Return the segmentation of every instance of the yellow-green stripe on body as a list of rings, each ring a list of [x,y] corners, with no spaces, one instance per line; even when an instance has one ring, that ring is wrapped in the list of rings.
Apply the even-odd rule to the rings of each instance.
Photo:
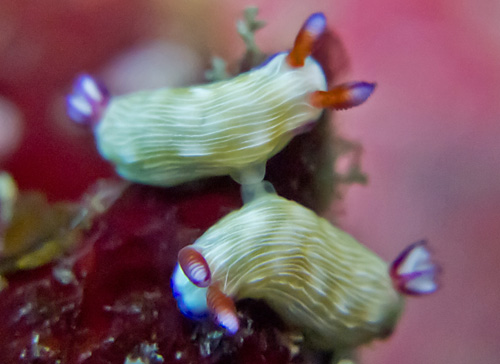
[[[246,298],[263,299],[290,325],[301,330],[311,345],[325,350],[340,349],[350,349],[379,337],[385,337],[392,331],[402,308],[402,298],[393,288],[386,263],[346,233],[334,227],[326,220],[317,216],[314,212],[296,203],[269,193],[249,203],[241,209],[226,216],[199,238],[194,245],[204,256],[210,268],[213,282],[220,283],[222,291],[236,300]]]
[[[264,66],[229,80],[206,85],[180,89],[165,89],[141,92],[113,98],[95,130],[98,147],[104,157],[114,163],[119,174],[130,180],[153,185],[170,186],[204,177],[242,172],[249,167],[264,163],[286,145],[293,136],[293,131],[311,120],[317,119],[322,111],[308,104],[308,95],[312,92],[326,89],[326,82],[320,66],[312,58],[308,58],[304,67],[292,69],[285,62],[286,54],[280,54]]]

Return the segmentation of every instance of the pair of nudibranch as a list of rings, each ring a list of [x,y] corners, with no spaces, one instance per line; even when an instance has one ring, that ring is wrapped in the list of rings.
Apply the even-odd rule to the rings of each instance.
[[[307,208],[265,190],[264,174],[266,161],[281,150],[297,134],[304,131],[311,122],[318,119],[324,108],[343,109],[358,105],[367,100],[375,85],[364,82],[347,83],[326,91],[326,80],[320,65],[310,56],[313,44],[326,28],[324,14],[317,13],[310,16],[299,32],[292,51],[279,53],[257,68],[229,80],[189,88],[146,91],[110,98],[106,90],[89,76],[80,77],[67,101],[69,114],[75,121],[93,126],[99,150],[104,157],[114,163],[119,174],[132,181],[153,185],[171,186],[209,176],[230,175],[243,185],[243,191],[255,190],[253,195],[240,210],[232,212],[214,225],[193,244],[180,251],[178,264],[172,278],[172,287],[180,309],[186,316],[197,318],[211,315],[219,325],[234,333],[240,328],[234,301],[245,298],[262,299],[291,326],[300,329],[311,346],[327,350],[350,349],[375,338],[389,335],[398,319],[403,303],[402,294],[427,294],[436,290],[435,276],[437,271],[423,242],[416,243],[405,250],[390,267],[356,240]]]

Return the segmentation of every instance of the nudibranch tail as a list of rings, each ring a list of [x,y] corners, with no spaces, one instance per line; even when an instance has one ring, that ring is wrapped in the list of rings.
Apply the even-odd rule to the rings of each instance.
[[[110,96],[108,90],[96,80],[87,74],[83,74],[77,78],[73,86],[73,92],[67,96],[66,100],[67,112],[70,118],[77,123],[85,125],[94,126],[100,119],[105,108],[110,100]]]
[[[180,266],[184,273],[190,281],[194,284],[199,287],[206,287],[210,284],[211,276],[210,269],[205,259],[201,253],[191,246],[187,246],[179,251],[178,256],[178,261]]]
[[[407,295],[412,295],[416,296],[430,294],[438,290],[437,277],[439,273],[439,268],[432,260],[431,254],[428,249],[426,241],[419,241],[406,248],[396,259],[392,264],[390,268],[390,275],[393,281],[394,287],[400,292]]]
[[[324,31],[326,27],[326,18],[324,14],[319,12],[311,15],[306,21],[296,37],[294,45],[292,49],[288,55],[286,60],[289,66],[294,67],[300,67],[304,66],[305,60],[307,57],[311,55],[312,49],[314,44]]]
[[[239,320],[237,314],[235,305],[232,299],[221,291],[218,284],[213,284],[208,287],[207,296],[207,305],[208,309],[213,315],[220,326],[225,328],[229,333],[234,334],[239,330]]]
[[[335,87],[328,91],[317,91],[311,94],[310,101],[312,105],[318,108],[330,108],[338,110],[343,110],[357,106],[365,102],[373,92],[376,85],[375,83],[361,82],[349,82]]]

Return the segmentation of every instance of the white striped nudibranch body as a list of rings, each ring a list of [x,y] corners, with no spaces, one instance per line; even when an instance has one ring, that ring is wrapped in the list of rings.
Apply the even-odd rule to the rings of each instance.
[[[78,78],[74,85],[73,92],[67,98],[67,112],[75,122],[93,126],[99,152],[114,164],[118,173],[128,180],[151,185],[171,186],[206,177],[221,175],[230,175],[241,184],[255,184],[264,178],[266,161],[283,148],[297,134],[305,131],[310,123],[318,119],[324,108],[343,109],[356,106],[364,102],[374,90],[375,84],[363,82],[353,82],[342,84],[326,91],[326,80],[320,65],[310,56],[314,43],[321,35],[326,27],[326,19],[323,13],[315,13],[308,18],[299,32],[291,51],[279,54],[259,67],[229,80],[187,88],[144,91],[112,98],[101,84],[86,74]]]
[[[263,171],[266,160],[282,149],[294,137],[294,132],[309,121],[317,119],[323,110],[308,103],[307,96],[316,91],[326,89],[326,81],[320,65],[309,56],[303,67],[291,68],[286,61],[287,54],[283,53],[276,56],[262,67],[240,75],[230,80],[211,84],[179,89],[168,88],[152,91],[144,91],[112,98],[101,119],[94,128],[100,154],[115,164],[118,173],[127,179],[151,185],[171,186],[205,177],[230,174],[241,182],[247,182],[241,175],[252,169]],[[263,173],[257,173],[256,181],[262,180]]]
[[[262,299],[281,316],[286,323],[301,330],[311,346],[326,350],[350,349],[379,337],[386,337],[392,332],[403,306],[403,298],[393,286],[387,264],[353,238],[303,206],[273,194],[265,194],[246,204],[239,210],[231,213],[214,225],[191,246],[205,258],[211,273],[211,286],[217,286],[226,295],[236,300],[247,298]],[[188,316],[200,317],[208,313],[206,296],[207,288],[197,287],[183,274],[183,270],[177,267],[172,280],[172,287],[181,311]]]

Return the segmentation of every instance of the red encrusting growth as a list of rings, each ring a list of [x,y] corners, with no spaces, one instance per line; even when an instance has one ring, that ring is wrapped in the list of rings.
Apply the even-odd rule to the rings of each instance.
[[[366,101],[373,92],[375,85],[374,83],[360,82],[351,82],[349,83],[341,84],[328,91],[317,91],[311,94],[310,98],[310,102],[314,107],[321,108],[329,108],[337,110],[342,110],[354,107],[359,105]]]
[[[314,44],[319,37],[323,32],[326,26],[326,20],[323,13],[315,13],[308,18],[296,37],[293,47],[286,59],[289,66],[294,67],[300,67],[304,66],[305,59],[311,55]]]
[[[207,296],[207,305],[209,310],[213,315],[218,324],[226,329],[232,334],[236,333],[239,329],[239,322],[234,301],[228,296],[221,291],[218,284],[213,284],[208,287]]]
[[[178,256],[178,261],[180,266],[184,273],[192,283],[199,287],[206,287],[210,284],[211,274],[209,266],[205,259],[201,253],[191,246],[187,246],[179,251]]]

